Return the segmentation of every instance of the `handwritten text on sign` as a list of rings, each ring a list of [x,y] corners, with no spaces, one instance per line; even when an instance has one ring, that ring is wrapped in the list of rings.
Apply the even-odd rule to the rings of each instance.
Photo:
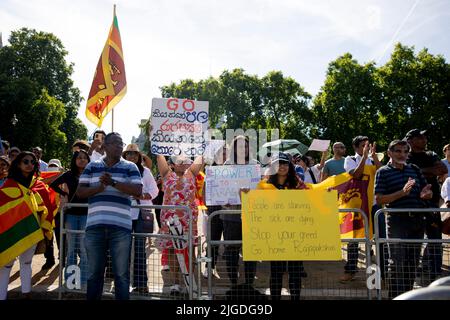
[[[300,260],[341,260],[341,251],[338,216],[337,197],[336,191],[288,190],[254,190],[242,196],[242,223],[243,245],[243,259],[247,261],[277,261]]]
[[[154,98],[152,101],[152,114],[151,119],[152,129],[150,137],[151,145],[151,150],[153,154],[168,155],[179,155],[183,154],[189,157],[195,157],[203,154],[206,144],[204,135],[208,128],[208,102],[174,98],[166,99]]]
[[[261,169],[259,165],[226,165],[224,166],[210,166],[205,168],[206,176],[206,186],[205,191],[206,205],[224,205],[228,204],[233,205],[238,205],[241,203],[239,194],[240,192],[240,188],[246,188],[255,189],[257,184],[261,179]]]

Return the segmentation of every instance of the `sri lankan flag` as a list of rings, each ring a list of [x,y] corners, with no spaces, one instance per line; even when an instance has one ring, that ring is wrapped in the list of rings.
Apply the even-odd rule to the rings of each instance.
[[[104,118],[124,96],[127,90],[126,78],[123,53],[118,23],[114,8],[114,13],[113,22],[110,29],[108,37],[98,63],[88,98],[86,110],[86,117],[100,128]]]
[[[11,179],[7,179],[4,184],[0,189],[0,268],[4,266],[16,257],[24,252],[44,238],[44,235],[41,226],[40,219],[45,219],[47,210],[40,195],[21,185]]]
[[[44,231],[47,238],[51,240],[53,236],[54,220],[59,208],[59,198],[58,194],[45,183],[39,179],[34,179],[31,186],[31,190],[35,193],[39,194],[44,204],[47,209],[47,214],[40,219],[41,227]],[[48,177],[49,175],[43,175]],[[58,174],[58,172],[55,173]]]
[[[321,190],[336,189],[338,192],[338,205],[340,209],[349,208],[356,208],[361,209],[367,214],[369,221],[369,232],[372,237],[372,228],[371,213],[374,195],[374,180],[376,169],[375,165],[365,165],[364,170],[363,178],[359,180],[355,179],[348,173],[344,173],[330,177],[318,184],[307,184],[310,189],[315,190]],[[364,238],[364,221],[362,216],[356,212],[348,212],[343,213],[339,213],[339,217],[341,238]]]

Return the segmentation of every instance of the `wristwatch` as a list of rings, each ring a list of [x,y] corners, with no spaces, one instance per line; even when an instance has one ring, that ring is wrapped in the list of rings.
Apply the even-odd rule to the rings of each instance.
[[[114,188],[116,186],[118,182],[114,180],[113,180],[111,184]]]

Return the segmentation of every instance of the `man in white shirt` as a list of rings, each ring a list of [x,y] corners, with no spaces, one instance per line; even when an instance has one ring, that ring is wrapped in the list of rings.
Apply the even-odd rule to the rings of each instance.
[[[352,141],[352,145],[355,152],[355,156],[346,156],[344,164],[344,169],[353,176],[354,179],[362,179],[365,165],[375,165],[378,170],[382,165],[376,154],[376,143],[369,144],[369,138],[366,136],[357,136]],[[346,273],[339,280],[344,283],[353,280],[357,270],[358,254],[358,242],[350,242],[347,247],[347,262],[344,268]]]
[[[106,133],[102,130],[96,130],[94,134],[94,139],[88,152],[91,162],[93,162],[100,159],[105,156],[105,152],[103,146],[104,141],[106,136]]]
[[[42,160],[41,161],[42,155],[42,150],[39,146],[32,148],[32,151],[35,155],[39,162],[39,171],[44,172],[48,171],[48,164]]]

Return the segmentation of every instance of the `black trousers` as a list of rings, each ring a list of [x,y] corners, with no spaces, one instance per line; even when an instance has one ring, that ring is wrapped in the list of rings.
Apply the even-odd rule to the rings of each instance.
[[[388,243],[389,262],[388,269],[389,297],[391,299],[405,292],[412,290],[420,257],[421,243]],[[404,213],[398,214],[388,214],[387,225],[387,238],[414,239],[423,239],[425,228],[425,222],[422,215],[418,214],[409,215]]]
[[[226,263],[228,276],[230,281],[232,285],[236,285],[238,281],[239,258],[239,254],[241,249],[241,245],[225,245],[224,256]],[[241,221],[227,220],[223,220],[224,234],[224,240],[242,240],[242,228]],[[253,285],[256,272],[256,262],[248,261],[244,262],[245,278],[245,283],[248,284]]]
[[[272,300],[281,300],[281,295],[283,274],[287,271],[289,279],[288,280],[291,300],[300,300],[301,282],[301,273],[303,269],[303,261],[271,261],[270,264],[271,275],[270,278],[270,292]]]

